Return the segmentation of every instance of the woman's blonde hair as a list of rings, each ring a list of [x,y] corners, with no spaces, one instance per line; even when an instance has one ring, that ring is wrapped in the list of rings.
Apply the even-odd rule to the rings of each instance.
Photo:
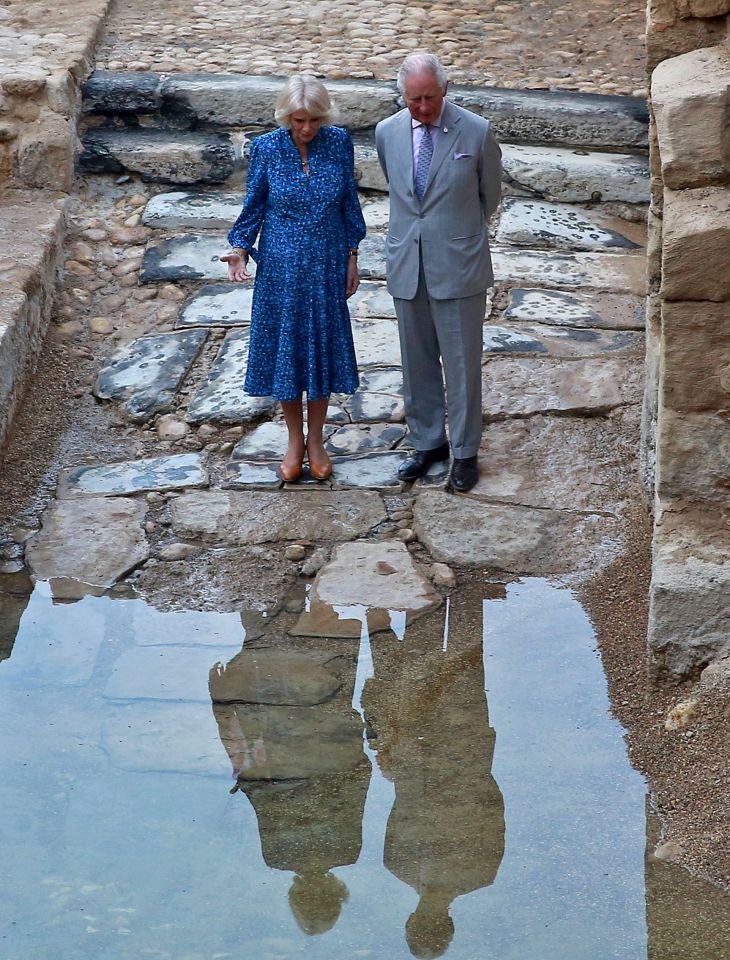
[[[299,110],[304,110],[312,117],[320,119],[326,124],[333,123],[335,111],[328,92],[323,83],[315,77],[309,74],[299,74],[291,77],[287,80],[277,100],[274,115],[277,122],[280,126],[289,127],[289,118],[291,114]]]

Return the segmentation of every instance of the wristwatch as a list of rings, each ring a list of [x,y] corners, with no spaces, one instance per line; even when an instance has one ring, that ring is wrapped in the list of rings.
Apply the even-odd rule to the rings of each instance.
[[[356,248],[350,248],[348,251],[349,256],[352,256],[357,258],[358,254],[358,249]]]

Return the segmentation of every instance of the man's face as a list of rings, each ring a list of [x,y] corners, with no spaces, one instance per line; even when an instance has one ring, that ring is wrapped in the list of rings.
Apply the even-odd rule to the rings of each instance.
[[[410,75],[405,82],[403,96],[406,106],[414,119],[424,124],[431,124],[436,122],[440,115],[446,90],[440,86],[435,76],[429,71]]]

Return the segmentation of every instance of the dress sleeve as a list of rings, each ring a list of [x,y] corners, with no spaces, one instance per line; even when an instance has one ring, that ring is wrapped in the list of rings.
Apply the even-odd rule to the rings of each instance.
[[[366,228],[359,200],[354,172],[354,149],[352,141],[348,133],[344,131],[343,153],[344,165],[344,193],[342,203],[342,208],[345,224],[348,247],[356,248],[366,235]]]
[[[234,247],[240,247],[247,250],[253,250],[256,239],[264,219],[268,192],[268,181],[265,161],[259,142],[255,140],[251,143],[247,184],[247,190],[242,210],[227,237],[229,244]]]

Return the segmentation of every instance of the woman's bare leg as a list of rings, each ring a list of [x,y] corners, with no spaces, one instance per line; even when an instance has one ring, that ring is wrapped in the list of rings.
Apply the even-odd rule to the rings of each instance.
[[[316,399],[308,399],[307,406],[307,434],[306,449],[309,462],[310,472],[315,479],[327,479],[332,471],[332,463],[324,447],[323,430],[329,401],[328,397]]]
[[[281,463],[280,470],[282,479],[290,481],[298,478],[301,473],[302,463],[304,458],[305,446],[303,428],[303,410],[302,397],[289,401],[281,401],[282,409],[288,432],[288,444],[286,453]]]

